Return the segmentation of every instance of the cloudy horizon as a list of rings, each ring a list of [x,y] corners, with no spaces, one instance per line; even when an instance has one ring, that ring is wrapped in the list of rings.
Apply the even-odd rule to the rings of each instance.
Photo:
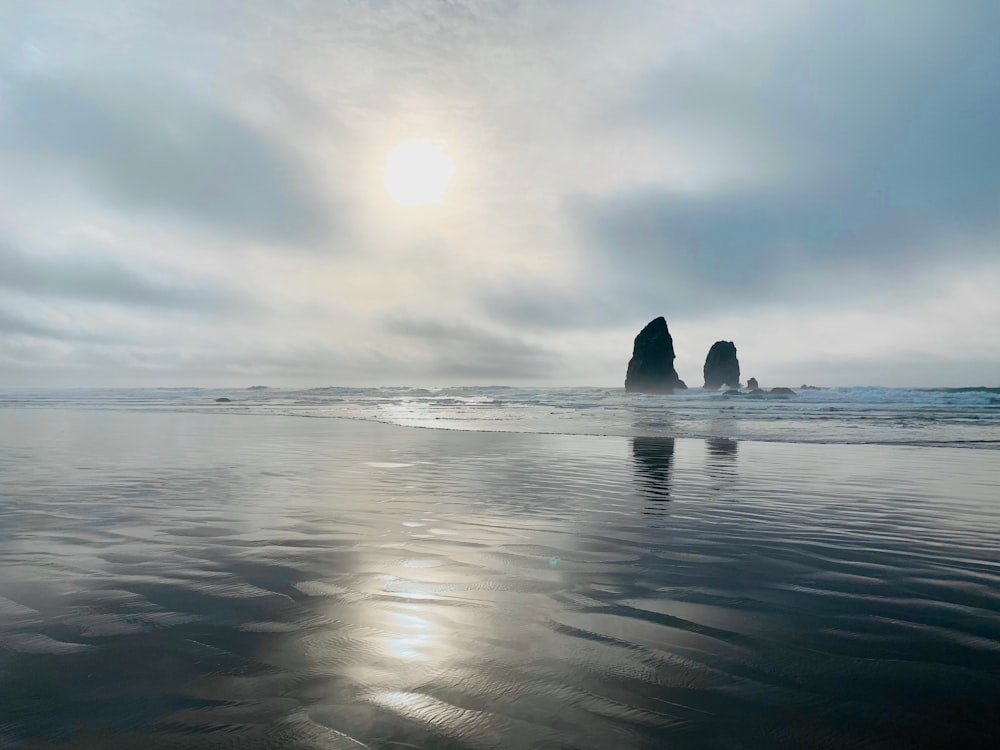
[[[735,341],[744,374],[769,385],[1000,386],[1000,44],[1000,5],[990,0],[863,2],[852,0],[717,2],[309,1],[36,2],[0,0],[0,386],[244,386],[517,384],[621,386],[635,334],[652,318],[665,315],[674,338],[679,376],[697,386],[708,347],[718,339]],[[443,194],[407,202],[385,182],[389,153],[410,142],[435,144],[455,168]]]

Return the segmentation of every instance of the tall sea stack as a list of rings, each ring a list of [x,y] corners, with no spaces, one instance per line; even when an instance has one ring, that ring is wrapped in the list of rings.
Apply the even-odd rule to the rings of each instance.
[[[740,369],[735,344],[729,341],[717,341],[711,347],[706,358],[703,371],[705,383],[703,388],[715,390],[722,386],[733,388],[740,388]]]
[[[633,354],[628,364],[625,386],[627,392],[658,393],[671,393],[676,389],[685,389],[686,385],[679,378],[673,366],[675,357],[672,340],[665,318],[661,316],[648,323],[636,337],[634,343]]]

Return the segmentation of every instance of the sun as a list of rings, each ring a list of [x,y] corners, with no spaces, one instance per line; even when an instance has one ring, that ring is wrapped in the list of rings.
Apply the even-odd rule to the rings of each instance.
[[[420,206],[440,202],[444,195],[455,170],[453,159],[445,152],[443,143],[424,140],[410,140],[395,147],[387,156],[384,177],[384,186],[391,198],[399,204],[409,206]]]

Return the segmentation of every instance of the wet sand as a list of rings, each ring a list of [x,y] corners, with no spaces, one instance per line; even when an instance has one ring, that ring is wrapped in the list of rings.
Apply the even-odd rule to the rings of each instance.
[[[993,452],[961,449],[457,432],[396,427],[360,421],[257,416],[4,409],[0,416],[0,747],[199,748],[551,748],[996,747],[1000,737],[992,714],[1000,694],[1000,465]]]

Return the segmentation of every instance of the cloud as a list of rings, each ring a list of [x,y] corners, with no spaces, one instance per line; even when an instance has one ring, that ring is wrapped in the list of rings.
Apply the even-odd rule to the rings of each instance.
[[[170,279],[160,268],[141,272],[110,258],[80,253],[62,257],[49,257],[22,253],[0,238],[0,290],[43,298],[47,297],[114,304],[121,306],[163,310],[172,309],[190,312],[214,312],[247,310],[254,306],[243,295],[232,289],[220,286],[218,281],[193,283]]]
[[[96,334],[71,320],[61,327],[44,325],[24,316],[8,313],[0,306],[0,371],[7,385],[28,386],[182,386],[214,384],[228,386],[261,384],[311,386],[348,382],[363,385],[373,383],[373,373],[402,372],[410,363],[389,357],[369,346],[348,347],[321,341],[268,341],[263,347],[259,341],[219,336],[217,331],[162,326],[123,332],[98,326]],[[383,376],[374,383],[395,382]],[[45,378],[32,377],[42,371]]]
[[[394,315],[383,318],[382,327],[385,332],[418,343],[430,360],[426,368],[428,375],[444,377],[491,378],[503,379],[546,378],[558,367],[560,358],[554,353],[516,337],[469,325]]]
[[[656,297],[689,308],[771,303],[776,292],[798,302],[848,294],[908,279],[912,271],[957,256],[986,258],[1000,233],[1000,151],[995,145],[1000,128],[1000,50],[993,31],[1000,22],[1000,6],[990,1],[958,5],[836,3],[823,6],[785,37],[744,40],[710,58],[669,66],[648,76],[628,115],[708,156],[713,147],[746,154],[760,165],[755,177],[740,169],[731,182],[700,193],[648,185],[610,195],[590,194],[571,203],[570,214],[595,254],[594,265],[616,283],[651,303]]]
[[[89,71],[87,75],[3,74],[0,68],[0,148],[30,159],[35,170],[44,163],[50,169],[75,174],[123,210],[167,213],[223,232],[274,241],[309,242],[324,236],[334,208],[318,198],[307,171],[287,144],[269,137],[191,87],[180,86],[167,74],[130,75],[124,71]]]
[[[60,332],[50,327],[41,325],[22,316],[0,309],[0,332],[10,335],[23,335],[42,338],[65,338]]]
[[[517,279],[491,281],[481,285],[476,295],[477,307],[491,319],[520,330],[543,331],[552,329],[593,331],[606,329],[630,322],[645,314],[648,308],[626,288],[606,275],[599,274],[569,283],[540,279]]]
[[[0,334],[4,334],[6,345],[16,339],[21,349],[30,341],[38,345],[42,342],[61,343],[63,353],[79,344],[87,345],[114,346],[129,344],[135,339],[132,335],[102,326],[96,326],[84,316],[48,309],[44,306],[33,303],[18,307],[0,298]]]
[[[991,0],[947,4],[926,0],[767,0],[757,3],[446,2],[296,3],[158,2],[102,8],[83,2],[7,2],[0,25],[0,192],[6,245],[0,244],[0,305],[21,382],[76,378],[90,383],[226,381],[353,383],[531,380],[620,383],[635,331],[663,313],[696,370],[712,340],[738,338],[761,363],[806,357],[806,345],[872,360],[889,361],[924,343],[926,330],[957,343],[948,360],[974,360],[998,310],[986,272],[1000,240],[1000,50],[992,38],[1000,23],[1000,6]],[[386,196],[381,179],[386,153],[407,138],[442,139],[457,166],[444,202],[424,210],[405,210]],[[956,311],[939,326],[929,306],[953,277],[975,280],[977,293],[948,296]],[[850,326],[880,327],[879,347],[856,351],[857,331],[837,327],[858,310]],[[197,314],[197,325],[177,326],[185,311]]]

